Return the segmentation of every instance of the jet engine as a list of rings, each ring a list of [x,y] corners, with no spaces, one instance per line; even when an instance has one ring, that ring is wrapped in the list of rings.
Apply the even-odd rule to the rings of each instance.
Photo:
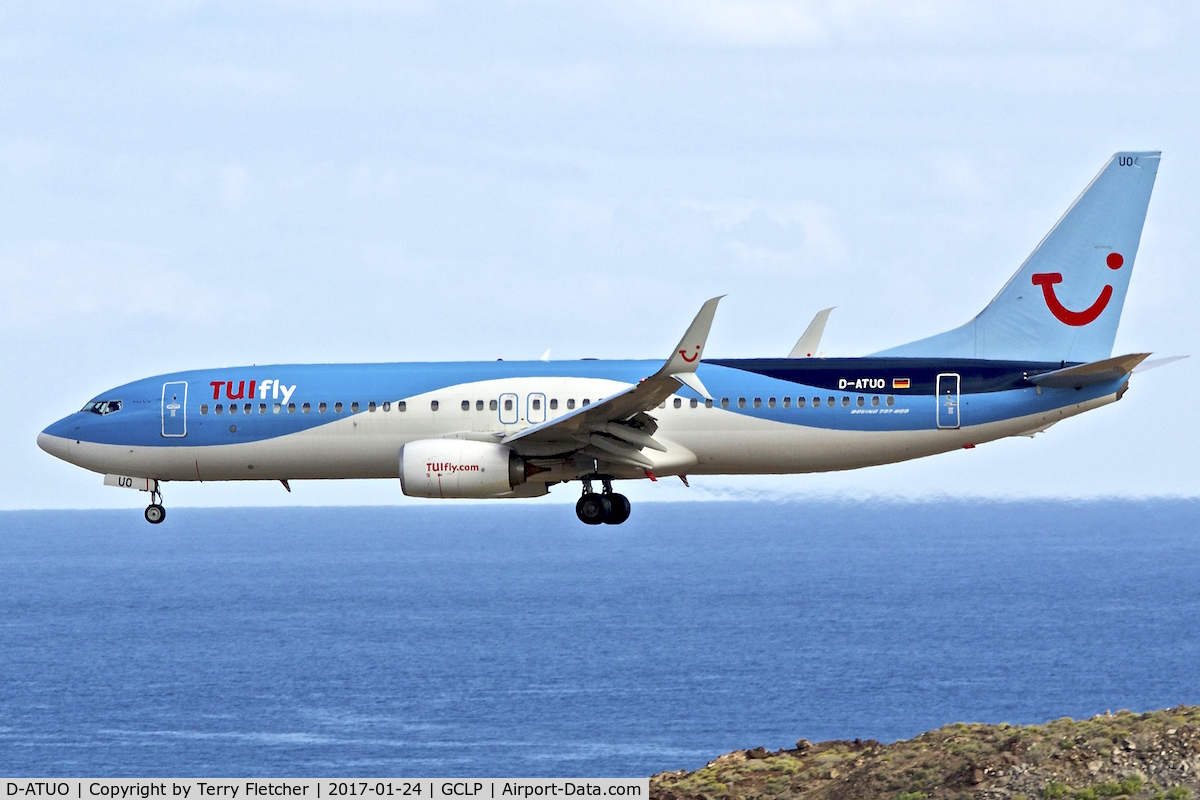
[[[526,463],[510,447],[494,443],[457,439],[429,439],[410,442],[401,447],[399,458],[399,470],[402,490],[407,496],[433,498],[487,498],[507,494],[526,480]]]

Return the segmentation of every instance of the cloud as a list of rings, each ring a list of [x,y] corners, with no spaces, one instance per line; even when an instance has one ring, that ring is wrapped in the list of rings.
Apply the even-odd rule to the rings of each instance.
[[[248,172],[246,168],[239,164],[224,165],[219,169],[222,202],[226,209],[238,209],[245,205],[247,194]]]
[[[271,305],[270,299],[260,293],[221,293],[211,281],[197,280],[182,270],[162,263],[163,257],[119,243],[107,242],[67,243],[41,240],[0,251],[0,274],[4,274],[0,303],[0,330],[25,333],[53,328],[76,330],[94,329],[108,335],[156,321],[168,321],[174,324],[213,324],[223,319],[249,319]]]
[[[894,3],[871,0],[833,0],[829,2],[797,0],[659,0],[640,4],[640,14],[661,29],[700,43],[742,47],[820,46],[846,39],[902,38],[939,28],[947,17],[956,16],[960,3],[930,0],[924,2]]]
[[[707,218],[709,225],[742,264],[756,266],[761,269],[793,271],[797,261],[836,262],[846,255],[846,245],[838,233],[829,208],[809,202],[775,204],[753,201],[731,201],[711,202],[685,200],[682,204],[684,208]]]

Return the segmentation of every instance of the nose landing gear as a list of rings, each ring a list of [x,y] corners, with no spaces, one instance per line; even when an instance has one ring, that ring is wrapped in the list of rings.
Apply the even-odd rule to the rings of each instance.
[[[610,524],[621,524],[629,518],[631,511],[631,504],[626,496],[612,491],[611,480],[607,478],[601,478],[603,490],[598,494],[593,491],[591,479],[584,479],[583,484],[583,494],[576,506],[576,513],[581,522],[589,525]]]
[[[162,494],[158,487],[156,481],[155,488],[151,490],[151,504],[145,509],[144,516],[146,521],[152,524],[159,524],[165,519],[166,513],[165,508],[162,504]]]

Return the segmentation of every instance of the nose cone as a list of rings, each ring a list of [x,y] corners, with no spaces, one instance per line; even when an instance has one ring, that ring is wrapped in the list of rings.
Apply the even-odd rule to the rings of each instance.
[[[69,445],[80,437],[80,429],[82,422],[78,413],[61,419],[44,429],[37,437],[38,446],[47,453],[64,460],[69,460]]]
[[[38,434],[37,441],[38,446],[46,452],[56,457],[64,460],[68,459],[70,439],[57,435],[51,432],[60,424],[57,423],[49,427],[44,431]]]

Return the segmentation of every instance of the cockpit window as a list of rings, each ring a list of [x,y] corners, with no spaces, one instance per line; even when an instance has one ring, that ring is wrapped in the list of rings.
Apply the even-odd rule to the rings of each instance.
[[[120,411],[122,407],[122,401],[118,400],[90,402],[80,410],[84,412],[91,412],[100,415],[105,415]]]

